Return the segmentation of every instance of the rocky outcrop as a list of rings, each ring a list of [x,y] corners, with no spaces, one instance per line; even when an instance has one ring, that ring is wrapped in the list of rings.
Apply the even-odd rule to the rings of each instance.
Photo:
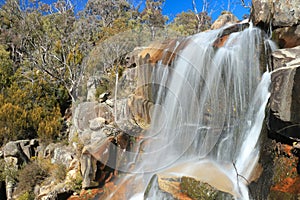
[[[36,140],[21,140],[17,141],[12,141],[7,143],[3,148],[3,152],[4,160],[6,164],[6,167],[8,167],[10,171],[15,171],[19,169],[22,165],[28,163],[32,157],[37,155],[36,149],[38,145],[38,141]],[[9,175],[7,175],[5,179],[6,193],[6,195],[8,200],[13,199],[13,193],[15,188],[15,184],[13,179],[14,178]]]
[[[56,144],[52,143],[45,148],[45,149],[43,154],[44,158],[48,158],[51,159],[51,163],[60,164],[61,164],[68,168],[75,157],[76,157],[74,149],[72,147],[63,145],[59,143]]]
[[[272,35],[272,39],[273,39],[278,43],[281,48],[289,48],[294,47],[300,45],[300,8],[298,0],[288,0],[290,1],[282,0],[253,0],[252,3],[251,19],[255,25],[263,28],[264,30],[269,31],[270,27],[274,31]]]
[[[89,188],[102,185],[112,177],[116,170],[118,170],[121,164],[122,152],[129,146],[129,136],[125,133],[130,130],[132,135],[134,129],[130,119],[132,119],[132,115],[125,115],[124,119],[129,121],[129,125],[120,119],[121,113],[128,108],[127,98],[122,101],[117,99],[112,106],[116,106],[118,115],[115,116],[113,109],[107,102],[113,100],[107,99],[104,103],[94,102],[85,102],[78,105],[75,109],[73,121],[74,123],[74,133],[70,140],[80,151],[80,170],[83,178],[82,183],[82,188]]]
[[[261,153],[259,162],[262,167],[262,171],[259,178],[250,184],[250,191],[254,199],[297,199],[300,192],[297,188],[299,188],[299,183],[297,170],[299,174],[299,154],[294,154],[295,149],[291,146],[300,140],[300,99],[299,101],[300,94],[300,34],[300,5],[298,0],[252,0],[251,20],[255,26],[259,26],[267,32],[277,44],[280,49],[275,51],[268,57],[268,61],[271,71],[271,84],[270,88],[271,94],[267,108],[266,121],[265,127],[262,132],[261,141]]]
[[[299,116],[300,110],[300,86],[300,46],[290,49],[281,49],[276,51],[272,53],[273,68],[274,70],[271,75],[272,81],[271,87],[270,108],[268,124],[269,129],[272,135],[276,137],[275,135],[283,136],[292,141],[300,141],[300,114]]]
[[[225,12],[223,11],[222,13],[214,23],[212,24],[211,29],[213,30],[218,29],[226,25],[230,25],[234,24],[238,22],[238,18],[230,12]]]
[[[286,48],[291,48],[300,45],[300,24],[289,27],[286,27],[278,28],[274,30],[272,39],[278,43],[279,47]]]
[[[292,26],[296,25],[300,23],[300,14],[299,1],[297,0],[288,0],[290,1],[282,0],[253,0],[252,3],[253,3],[251,15],[252,15],[253,24],[267,26],[271,24],[275,27]]]

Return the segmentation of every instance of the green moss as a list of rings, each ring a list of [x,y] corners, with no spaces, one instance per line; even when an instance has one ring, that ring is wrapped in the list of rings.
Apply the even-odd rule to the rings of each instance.
[[[180,186],[182,193],[184,193],[186,194],[193,199],[202,200],[202,199],[209,200],[220,200],[225,199],[223,198],[229,199],[232,197],[229,194],[219,191],[213,187],[206,183],[198,181],[192,178],[188,177],[182,177]]]

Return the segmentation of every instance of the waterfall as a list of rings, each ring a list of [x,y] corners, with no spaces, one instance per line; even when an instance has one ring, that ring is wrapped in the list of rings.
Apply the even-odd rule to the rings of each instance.
[[[227,177],[232,184],[232,194],[239,199],[248,199],[249,195],[243,179],[248,179],[259,157],[259,145],[258,141],[264,117],[264,110],[269,97],[270,73],[261,73],[260,66],[261,47],[263,43],[260,29],[251,26],[240,32],[232,33],[222,47],[216,48],[213,43],[220,37],[224,29],[210,31],[197,34],[188,38],[185,48],[177,52],[176,57],[170,66],[165,66],[161,61],[152,69],[151,84],[159,86],[155,94],[155,103],[151,119],[151,125],[144,135],[143,140],[139,143],[140,151],[131,163],[135,163],[135,167],[129,171],[135,175],[127,176],[134,179],[134,183],[145,190],[153,174],[175,174],[179,176],[189,176],[218,185],[212,178],[217,174]],[[139,199],[144,196],[134,192],[127,198]],[[159,199],[153,192],[148,199]],[[205,173],[199,173],[200,168]]]

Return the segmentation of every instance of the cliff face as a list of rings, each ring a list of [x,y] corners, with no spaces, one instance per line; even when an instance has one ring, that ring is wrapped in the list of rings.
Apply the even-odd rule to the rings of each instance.
[[[254,192],[254,199],[295,199],[300,195],[299,182],[299,147],[298,143],[300,139],[300,103],[299,99],[300,95],[299,79],[300,75],[300,34],[300,10],[299,1],[295,0],[275,0],[268,1],[262,0],[253,0],[251,19],[255,25],[260,27],[270,34],[272,38],[280,48],[272,53],[268,58],[271,71],[271,86],[270,88],[271,94],[266,111],[265,126],[262,136],[261,144],[262,148],[260,163],[263,167],[263,171],[259,179],[252,183],[250,187]]]
[[[279,47],[284,48],[289,48],[294,47],[300,45],[300,15],[299,0],[290,0],[286,1],[282,0],[253,0],[252,12],[251,13],[251,18],[254,24],[255,25],[261,27],[267,31],[271,29],[273,31],[272,38],[274,40],[278,43]]]

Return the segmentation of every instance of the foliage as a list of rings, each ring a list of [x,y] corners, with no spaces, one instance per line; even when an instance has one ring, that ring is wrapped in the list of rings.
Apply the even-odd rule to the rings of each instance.
[[[56,99],[58,95],[58,91],[49,84],[38,78],[33,82],[26,82],[16,75],[12,78],[16,80],[9,86],[11,87],[5,88],[5,93],[0,95],[0,140],[4,143],[10,140],[15,140],[19,139],[32,138],[39,136],[42,141],[49,142],[55,140],[59,134],[62,128],[62,115],[60,110],[59,101]]]
[[[31,192],[25,191],[27,192],[25,192],[16,199],[18,200],[34,200],[34,194]]]
[[[71,1],[61,0],[50,4],[31,2],[25,5],[16,0],[8,0],[1,5],[0,12],[0,145],[10,140],[38,137],[44,142],[55,141],[60,136],[64,111],[82,95],[86,89],[86,82],[89,76],[99,75],[107,80],[100,84],[96,94],[113,89],[116,75],[121,77],[123,69],[125,55],[130,52],[137,46],[145,45],[154,39],[162,38],[164,39],[170,35],[166,30],[167,17],[162,14],[164,0],[146,0],[146,5],[142,10],[126,0],[89,0],[82,12],[75,13]],[[209,25],[209,17],[203,12],[196,15],[199,19],[203,19],[201,27],[196,23],[192,11],[178,15],[170,26],[174,30],[184,35],[189,35],[207,29]]]
[[[197,33],[197,26],[198,24],[197,19],[195,15],[192,11],[187,11],[189,12],[183,12],[179,14],[177,14],[173,22],[168,26],[172,29],[176,31],[185,36],[190,35]]]
[[[18,169],[16,167],[9,163],[6,163],[4,159],[0,159],[0,181],[5,181],[7,177],[9,179],[7,180],[14,182],[12,183],[16,183],[18,175]]]
[[[34,186],[42,183],[43,180],[47,177],[47,173],[41,166],[38,162],[31,162],[23,166],[23,168],[19,170],[18,177],[18,183],[17,192],[33,192]]]
[[[55,164],[52,169],[51,171],[51,175],[56,181],[61,182],[65,180],[67,174],[67,170],[65,165],[61,164]]]
[[[76,174],[75,178],[72,178],[68,183],[68,185],[70,189],[71,190],[77,193],[81,193],[80,192],[82,188],[82,183],[83,179],[79,171]]]
[[[146,0],[146,5],[145,9],[141,12],[141,15],[142,23],[146,24],[149,28],[151,32],[151,38],[153,39],[157,38],[156,37],[157,28],[163,28],[166,21],[167,21],[167,17],[162,15],[162,7],[165,0]]]

